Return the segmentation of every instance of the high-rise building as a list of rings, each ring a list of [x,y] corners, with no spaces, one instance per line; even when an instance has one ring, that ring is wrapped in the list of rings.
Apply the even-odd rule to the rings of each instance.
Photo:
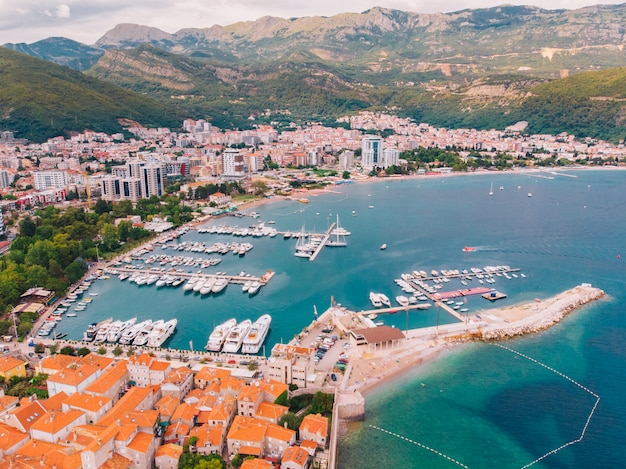
[[[369,136],[362,139],[362,152],[361,163],[363,168],[367,170],[371,170],[377,167],[382,167],[383,159],[383,140],[381,137]]]
[[[13,179],[8,171],[4,170],[0,170],[0,189],[9,187]]]
[[[132,161],[122,166],[117,166],[112,168],[112,174],[102,179],[102,197],[107,200],[130,200],[135,201],[144,198],[148,198],[154,195],[159,197],[163,195],[164,191],[164,185],[165,169],[161,163],[155,162]]]
[[[235,149],[226,149],[222,155],[223,163],[223,175],[227,177],[241,177],[245,175],[245,170],[244,159],[243,155],[239,150]]]

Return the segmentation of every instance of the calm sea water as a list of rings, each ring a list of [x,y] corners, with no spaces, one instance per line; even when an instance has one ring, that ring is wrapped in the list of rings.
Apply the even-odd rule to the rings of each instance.
[[[256,209],[264,221],[274,220],[278,230],[324,231],[339,215],[341,225],[352,232],[346,248],[325,248],[315,262],[293,256],[294,240],[275,238],[246,238],[255,246],[243,259],[228,253],[219,265],[206,270],[260,275],[270,268],[277,275],[252,299],[231,284],[222,294],[203,298],[196,294],[151,286],[141,287],[114,279],[96,282],[90,291],[98,293],[91,305],[76,318],[65,318],[57,329],[78,340],[89,323],[107,318],[178,318],[178,330],[166,346],[202,349],[214,325],[231,317],[255,319],[268,311],[274,318],[267,342],[268,353],[274,343],[288,341],[314,318],[314,307],[322,313],[334,299],[352,310],[369,309],[368,293],[372,290],[384,292],[391,298],[402,293],[392,281],[406,271],[507,265],[521,268],[527,278],[499,279],[495,286],[509,296],[497,304],[501,306],[552,295],[586,281],[606,290],[608,298],[577,311],[549,331],[505,343],[510,347],[555,368],[601,397],[581,442],[570,445],[537,463],[535,467],[621,467],[625,459],[626,419],[623,397],[626,372],[626,322],[623,311],[626,266],[625,171],[567,171],[557,174],[490,174],[473,177],[430,178],[341,186],[304,204],[281,200]],[[453,467],[457,464],[422,447],[370,427],[374,425],[436,450],[469,467],[524,467],[546,453],[580,437],[596,400],[590,393],[533,362],[493,345],[472,344],[449,352],[442,358],[368,394],[366,423],[353,424],[340,444],[339,467]],[[409,328],[456,321],[433,310],[409,313]],[[242,241],[235,237],[195,233],[186,234],[180,241]],[[249,218],[223,218],[212,223],[247,226],[258,222]],[[385,323],[405,328],[405,315],[385,315]],[[472,312],[490,306],[480,298],[471,298],[467,305]],[[476,252],[462,253],[464,245],[476,246]],[[494,196],[487,195],[493,182]]]

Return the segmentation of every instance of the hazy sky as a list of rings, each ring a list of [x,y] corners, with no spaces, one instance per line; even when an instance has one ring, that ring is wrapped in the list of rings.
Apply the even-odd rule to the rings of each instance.
[[[65,0],[58,1],[45,0],[0,0],[0,44],[24,42],[28,43],[54,36],[62,36],[87,44],[92,44],[118,23],[133,23],[156,27],[171,34],[185,27],[209,27],[216,24],[227,25],[240,21],[253,20],[267,15],[281,17],[330,16],[345,12],[362,12],[374,6],[378,6],[420,13],[450,12],[468,8],[477,8],[495,6],[501,4],[533,4],[528,2],[512,2],[493,0],[446,0],[435,2],[428,0],[316,0],[312,1],[296,0]],[[547,9],[573,9],[597,3],[621,3],[625,0],[612,0],[595,2],[588,0],[540,0],[534,4]]]

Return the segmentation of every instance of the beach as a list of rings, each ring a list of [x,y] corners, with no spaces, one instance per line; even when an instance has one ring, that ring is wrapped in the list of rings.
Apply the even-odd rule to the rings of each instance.
[[[583,284],[567,290],[555,296],[543,300],[539,299],[504,308],[494,308],[482,310],[465,324],[454,324],[408,331],[405,343],[397,347],[376,352],[355,350],[350,354],[351,362],[342,384],[342,389],[365,393],[376,386],[434,360],[445,350],[455,346],[472,341],[481,340],[487,341],[504,340],[521,335],[539,332],[557,323],[577,308],[603,297],[605,292],[588,284]]]

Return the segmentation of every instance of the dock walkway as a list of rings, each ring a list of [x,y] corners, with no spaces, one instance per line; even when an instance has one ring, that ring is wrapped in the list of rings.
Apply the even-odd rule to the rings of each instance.
[[[273,276],[274,272],[268,272],[260,277],[244,276],[220,274],[203,274],[180,272],[173,271],[169,272],[164,272],[160,270],[144,269],[136,269],[120,267],[116,267],[115,270],[119,272],[130,273],[128,274],[137,273],[148,275],[170,275],[187,279],[194,277],[199,277],[207,279],[210,278],[226,278],[229,283],[237,283],[242,284],[248,281],[259,281],[263,286],[266,285]]]
[[[328,229],[327,229],[321,242],[316,248],[314,252],[311,255],[309,259],[312,263],[316,258],[328,241],[330,237],[331,233],[334,229],[337,223],[333,222]]]

